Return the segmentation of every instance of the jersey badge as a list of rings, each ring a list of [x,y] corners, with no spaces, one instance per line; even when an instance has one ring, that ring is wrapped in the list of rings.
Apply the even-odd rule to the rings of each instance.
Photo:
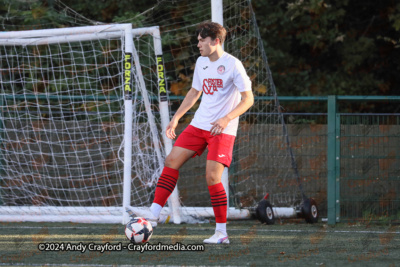
[[[225,66],[221,65],[217,68],[217,72],[221,75],[225,72]]]

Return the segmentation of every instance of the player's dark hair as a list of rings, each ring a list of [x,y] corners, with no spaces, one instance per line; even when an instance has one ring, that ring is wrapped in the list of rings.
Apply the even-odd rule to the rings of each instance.
[[[221,25],[215,22],[211,22],[207,21],[199,24],[196,30],[196,38],[199,34],[202,38],[210,37],[213,41],[217,38],[220,40],[221,44],[225,41],[226,35],[226,29]]]

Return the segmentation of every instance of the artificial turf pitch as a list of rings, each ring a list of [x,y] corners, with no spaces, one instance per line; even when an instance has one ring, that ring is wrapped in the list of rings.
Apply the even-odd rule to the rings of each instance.
[[[124,226],[119,224],[36,223],[0,223],[0,265],[76,265],[93,266],[122,265],[210,266],[220,265],[225,266],[400,266],[400,226],[362,224],[358,223],[350,224],[339,224],[334,227],[321,223],[310,225],[300,221],[284,222],[280,221],[274,225],[263,225],[253,219],[244,221],[230,221],[228,225],[230,245],[204,245],[204,251],[147,251],[141,252],[128,250],[99,252],[87,250],[83,253],[78,251],[40,251],[38,247],[40,243],[75,244],[104,244],[108,242],[113,245],[121,244],[125,246],[129,244],[124,234]],[[202,240],[211,236],[215,228],[214,224],[183,224],[179,225],[167,224],[156,228],[149,244],[197,244],[202,245]]]

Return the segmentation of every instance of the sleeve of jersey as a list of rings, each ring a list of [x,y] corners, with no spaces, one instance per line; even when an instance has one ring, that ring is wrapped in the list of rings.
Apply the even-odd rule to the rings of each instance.
[[[235,66],[234,79],[234,83],[237,88],[238,88],[239,92],[250,91],[252,88],[252,84],[250,79],[247,74],[243,65],[239,60],[237,60]]]
[[[198,67],[197,67],[198,65],[196,61],[196,64],[194,72],[192,84],[192,88],[196,89],[198,91],[202,91],[202,87],[198,71]]]

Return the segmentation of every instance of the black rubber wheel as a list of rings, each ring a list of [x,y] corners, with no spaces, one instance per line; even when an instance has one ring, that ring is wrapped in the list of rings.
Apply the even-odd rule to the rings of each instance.
[[[307,223],[314,224],[312,223],[317,223],[318,221],[319,214],[317,205],[315,200],[311,198],[304,200],[302,207],[302,214],[305,219]]]
[[[274,215],[272,206],[269,201],[268,201],[264,199],[261,201],[260,201],[257,207],[256,211],[256,215],[259,220],[263,223],[265,223],[269,225],[271,225],[275,223],[275,217]]]

